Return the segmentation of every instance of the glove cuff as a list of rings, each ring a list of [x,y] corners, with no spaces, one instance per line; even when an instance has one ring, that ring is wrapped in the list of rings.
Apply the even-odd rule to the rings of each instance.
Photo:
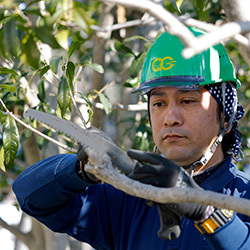
[[[91,184],[96,184],[100,182],[100,180],[98,180],[95,176],[91,174],[86,172],[84,169],[84,163],[81,161],[77,160],[76,165],[76,172],[79,177],[85,181]]]
[[[195,223],[195,227],[198,229],[201,234],[207,233],[210,234],[215,232],[215,230],[224,225],[228,222],[233,218],[234,213],[232,210],[222,209],[215,209],[208,218],[199,223]]]
[[[200,221],[196,221],[196,223],[202,223],[209,218],[211,214],[215,211],[215,208],[212,206],[207,206],[206,210],[201,220]]]

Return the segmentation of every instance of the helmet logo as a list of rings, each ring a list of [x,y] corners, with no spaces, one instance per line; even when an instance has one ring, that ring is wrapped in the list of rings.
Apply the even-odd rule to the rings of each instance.
[[[152,66],[152,70],[156,72],[159,71],[164,70],[168,70],[172,68],[172,67],[176,65],[173,63],[177,62],[172,59],[174,58],[168,57],[164,57],[166,58],[161,59],[163,58],[157,58],[153,61]]]

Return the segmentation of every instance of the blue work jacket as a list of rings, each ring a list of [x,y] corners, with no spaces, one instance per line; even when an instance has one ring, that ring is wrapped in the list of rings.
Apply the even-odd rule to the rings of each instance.
[[[131,196],[106,184],[91,185],[82,180],[75,172],[77,156],[70,154],[65,155],[56,155],[36,163],[21,173],[13,185],[13,189],[23,211],[34,217],[54,231],[68,234],[80,241],[87,242],[97,249],[136,250],[148,250],[187,249],[191,250],[200,249],[225,249],[229,250],[244,249],[250,250],[249,217],[237,213],[232,220],[218,229],[212,234],[201,234],[195,227],[193,221],[185,218],[181,220],[181,234],[179,238],[169,241],[160,239],[157,235],[160,225],[159,215],[156,206],[151,207],[147,205],[143,199]],[[250,190],[249,177],[238,170],[229,156],[226,161],[212,174],[205,179],[200,185],[204,189],[239,197],[250,198]]]

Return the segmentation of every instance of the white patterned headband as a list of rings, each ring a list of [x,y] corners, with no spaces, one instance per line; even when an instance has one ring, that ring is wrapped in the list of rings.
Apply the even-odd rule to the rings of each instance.
[[[224,107],[226,118],[229,120],[233,113],[235,108],[235,104],[237,107],[236,112],[234,120],[232,124],[232,129],[235,135],[235,140],[231,147],[230,151],[232,152],[234,156],[237,160],[241,160],[239,157],[237,158],[238,153],[241,152],[243,156],[243,154],[241,150],[241,142],[240,133],[237,128],[237,121],[241,119],[244,115],[245,112],[243,107],[238,103],[237,98],[237,94],[236,90],[230,83],[226,83],[225,98],[225,107]],[[205,85],[205,87],[215,99],[221,108],[223,107],[222,89],[221,84],[222,83],[217,83],[215,84]]]

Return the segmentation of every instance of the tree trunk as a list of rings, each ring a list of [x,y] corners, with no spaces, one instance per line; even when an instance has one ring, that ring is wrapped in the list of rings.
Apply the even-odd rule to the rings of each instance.
[[[107,39],[111,38],[110,37],[110,32],[105,33],[103,32],[96,32],[95,38],[94,41],[93,58],[93,62],[101,65],[105,68],[105,61],[106,45]],[[103,9],[100,16],[99,23],[100,27],[104,27],[112,25],[113,23],[114,18],[112,14],[113,5],[107,5],[103,4]],[[94,113],[92,121],[92,125],[98,128],[102,129],[103,127],[104,114],[103,110],[98,109],[94,108]],[[105,82],[104,75],[94,71],[93,76],[93,89],[99,90],[103,87]]]

